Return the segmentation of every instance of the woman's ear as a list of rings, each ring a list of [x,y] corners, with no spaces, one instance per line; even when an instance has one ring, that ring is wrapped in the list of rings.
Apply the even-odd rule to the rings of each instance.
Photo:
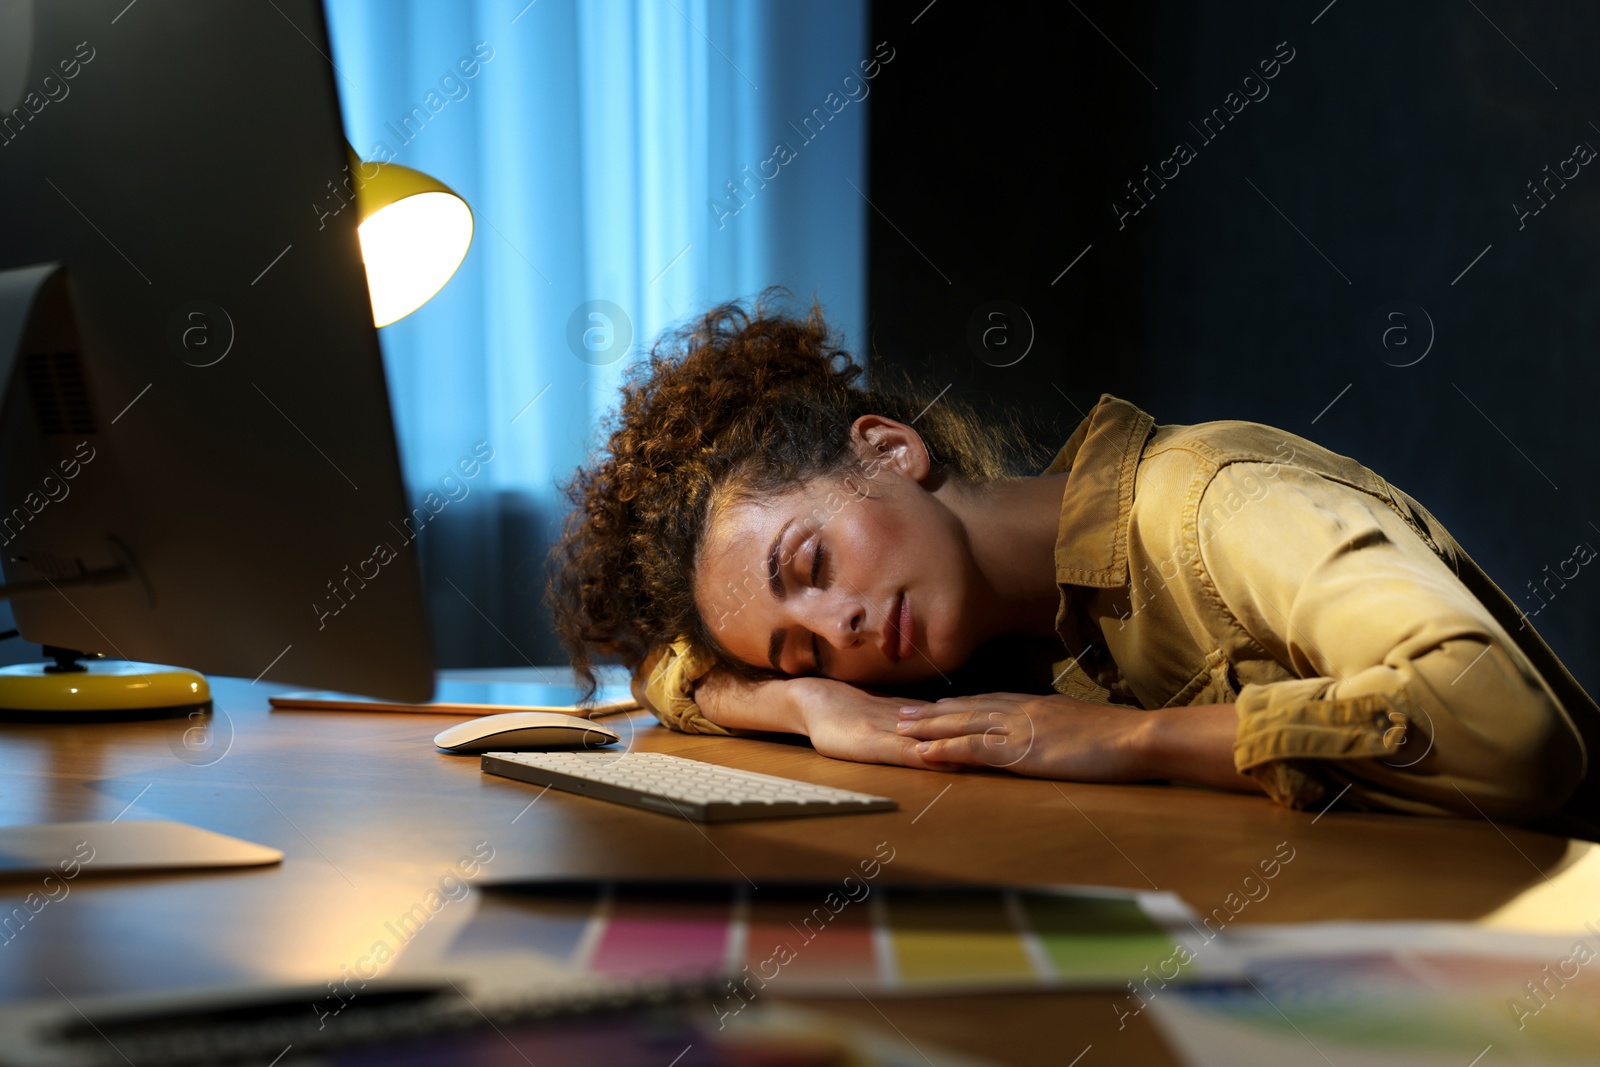
[[[911,426],[880,415],[869,414],[858,417],[852,425],[851,438],[863,468],[863,473],[869,480],[885,471],[892,471],[920,483],[926,479],[932,468],[931,456],[923,440]]]

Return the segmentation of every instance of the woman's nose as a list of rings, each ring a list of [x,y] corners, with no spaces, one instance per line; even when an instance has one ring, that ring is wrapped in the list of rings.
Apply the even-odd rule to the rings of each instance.
[[[823,596],[812,598],[815,602],[810,605],[806,626],[838,648],[843,649],[862,643],[870,643],[872,636],[864,631],[866,615],[864,607],[854,599],[829,589]]]

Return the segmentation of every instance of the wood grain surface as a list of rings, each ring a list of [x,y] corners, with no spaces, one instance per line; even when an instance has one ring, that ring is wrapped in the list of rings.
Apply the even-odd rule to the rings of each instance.
[[[1285,842],[1294,852],[1262,898],[1230,918],[1238,924],[1332,919],[1475,919],[1552,875],[1588,845],[1484,821],[1284,810],[1259,797],[1164,785],[1107,786],[1025,779],[1000,772],[949,774],[835,761],[818,755],[803,741],[688,736],[668,732],[643,711],[606,720],[637,750],[659,751],[893,797],[898,812],[708,826],[482,774],[477,758],[442,754],[430,743],[439,723],[408,713],[269,711],[269,685],[216,679],[216,716],[202,735],[193,721],[57,726],[0,725],[0,820],[7,824],[121,818],[171,818],[284,850],[277,867],[195,875],[96,875],[91,864],[0,948],[0,998],[87,994],[257,981],[327,982],[389,935],[385,925],[423,899],[453,863],[485,841],[495,850],[477,880],[534,875],[695,875],[736,878],[841,877],[886,841],[896,853],[883,878],[1083,884],[1175,891],[1203,914],[1218,907]],[[1116,991],[806,1001],[880,1027],[1015,1064],[1063,1064],[1092,1044],[1095,1062],[1174,1063],[1146,1016],[1118,1024]],[[0,882],[0,914],[10,914],[38,884],[16,878]]]

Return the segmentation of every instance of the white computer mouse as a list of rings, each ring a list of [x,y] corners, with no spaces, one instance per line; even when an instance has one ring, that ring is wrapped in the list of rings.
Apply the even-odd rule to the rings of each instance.
[[[468,753],[601,747],[619,741],[620,735],[608,728],[578,716],[552,712],[512,712],[485,716],[460,723],[437,734],[434,740],[437,747],[451,752]]]

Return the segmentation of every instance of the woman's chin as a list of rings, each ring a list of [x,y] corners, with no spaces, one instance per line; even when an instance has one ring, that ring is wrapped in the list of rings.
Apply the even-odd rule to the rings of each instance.
[[[892,681],[904,683],[922,683],[944,678],[960,664],[950,665],[940,662],[930,655],[918,654],[911,660],[897,664]]]
[[[940,676],[938,670],[926,660],[919,659],[918,663],[909,663],[886,665],[857,672],[848,677],[834,677],[858,686],[891,688],[897,685],[909,685],[921,683]]]
[[[946,664],[938,650],[930,649],[918,649],[909,659],[896,662],[882,662],[870,667],[861,667],[848,677],[829,675],[839,680],[862,686],[886,686],[918,684],[944,678],[966,658],[961,656],[955,663]]]

